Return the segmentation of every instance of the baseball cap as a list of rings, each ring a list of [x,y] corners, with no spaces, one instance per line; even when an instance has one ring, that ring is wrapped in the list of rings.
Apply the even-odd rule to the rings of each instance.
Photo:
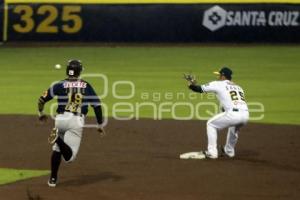
[[[227,79],[231,80],[233,72],[232,71],[232,70],[227,67],[224,67],[219,70],[221,71],[216,72],[212,72],[217,75],[222,75],[226,77]]]

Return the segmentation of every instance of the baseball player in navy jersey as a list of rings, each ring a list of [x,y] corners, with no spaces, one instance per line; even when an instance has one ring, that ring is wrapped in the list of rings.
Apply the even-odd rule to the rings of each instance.
[[[227,138],[225,146],[221,149],[224,154],[231,158],[235,156],[235,146],[237,142],[240,128],[246,124],[248,120],[249,116],[248,108],[246,103],[243,89],[238,85],[232,81],[232,70],[224,66],[219,72],[213,72],[219,76],[217,81],[213,81],[207,84],[201,85],[197,85],[195,80],[192,76],[185,77],[189,82],[189,88],[195,92],[204,93],[212,92],[216,94],[216,96],[220,103],[224,112],[220,113],[208,120],[207,125],[207,133],[208,143],[207,150],[200,152],[196,155],[193,155],[193,158],[198,159],[208,158],[213,159],[217,159],[219,155],[217,144],[217,131],[223,129],[228,128]]]
[[[38,102],[39,120],[44,121],[48,118],[43,112],[45,103],[51,100],[56,96],[58,101],[57,114],[55,118],[55,127],[52,131],[48,139],[49,143],[52,145],[51,168],[51,174],[47,184],[51,187],[55,187],[57,183],[57,176],[62,157],[67,163],[74,161],[78,152],[80,145],[84,123],[84,119],[88,112],[88,107],[89,105],[93,107],[97,120],[98,126],[97,130],[102,133],[104,133],[103,125],[102,110],[100,100],[97,96],[92,86],[87,82],[79,78],[83,68],[80,60],[70,60],[67,65],[66,72],[67,78],[54,84],[39,98]]]

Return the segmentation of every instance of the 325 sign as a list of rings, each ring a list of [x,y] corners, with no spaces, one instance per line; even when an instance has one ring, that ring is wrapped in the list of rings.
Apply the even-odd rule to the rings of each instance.
[[[10,31],[17,33],[24,34],[36,34],[34,35],[43,34],[75,34],[80,32],[83,26],[83,20],[81,16],[82,12],[82,7],[79,5],[51,5],[43,4],[31,5],[21,4],[19,5],[14,5],[9,11],[9,17]]]

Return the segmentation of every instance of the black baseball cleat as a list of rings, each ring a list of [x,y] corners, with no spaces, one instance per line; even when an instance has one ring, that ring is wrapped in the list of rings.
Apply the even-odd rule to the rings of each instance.
[[[50,178],[48,181],[48,186],[51,187],[56,187],[57,179],[55,178]]]
[[[220,157],[225,157],[232,158],[235,157],[226,153],[225,148],[224,146],[219,146]]]
[[[53,128],[48,138],[48,140],[49,144],[53,145],[56,141],[58,137],[58,129],[57,128]]]

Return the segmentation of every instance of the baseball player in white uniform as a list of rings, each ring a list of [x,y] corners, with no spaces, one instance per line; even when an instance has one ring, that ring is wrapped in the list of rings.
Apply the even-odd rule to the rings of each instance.
[[[242,88],[238,85],[231,81],[232,77],[232,70],[224,66],[219,72],[213,72],[219,76],[218,81],[213,81],[207,84],[201,85],[196,85],[195,79],[189,80],[189,88],[196,92],[205,93],[212,92],[216,94],[216,96],[220,103],[224,112],[218,114],[211,118],[207,123],[207,133],[208,143],[207,150],[201,152],[194,157],[200,159],[204,158],[217,159],[219,155],[217,144],[217,138],[218,130],[228,128],[227,138],[226,143],[224,147],[222,147],[222,152],[226,155],[231,158],[235,156],[235,146],[238,140],[238,136],[240,128],[246,124],[248,120],[249,116],[248,107],[245,98],[244,92]]]

